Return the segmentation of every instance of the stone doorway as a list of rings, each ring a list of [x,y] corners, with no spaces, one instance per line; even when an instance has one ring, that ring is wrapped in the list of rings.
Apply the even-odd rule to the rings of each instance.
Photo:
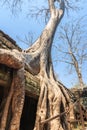
[[[20,130],[33,130],[35,122],[36,115],[37,105],[37,100],[31,97],[27,96],[25,96],[25,101],[22,115],[20,125]]]

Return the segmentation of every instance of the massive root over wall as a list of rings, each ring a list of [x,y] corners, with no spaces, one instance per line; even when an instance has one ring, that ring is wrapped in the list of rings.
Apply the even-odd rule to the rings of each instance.
[[[48,0],[49,7],[50,13],[50,18],[46,26],[41,35],[33,45],[28,49],[23,52],[19,52],[15,50],[10,51],[6,50],[0,49],[0,63],[4,64],[12,68],[13,68],[13,77],[12,84],[10,88],[9,93],[7,96],[2,114],[0,121],[0,130],[19,130],[20,122],[24,101],[25,94],[24,89],[25,84],[24,81],[25,80],[24,75],[24,69],[26,69],[31,73],[34,75],[37,75],[40,80],[40,94],[38,102],[37,109],[35,125],[34,130],[68,130],[68,127],[66,119],[66,115],[63,115],[63,117],[60,116],[49,122],[45,123],[44,122],[46,119],[57,115],[65,111],[66,108],[69,104],[69,97],[66,90],[61,86],[59,86],[54,74],[52,62],[51,57],[51,50],[52,44],[56,29],[62,18],[64,14],[65,5],[64,4],[64,0],[52,0]],[[59,3],[60,8],[59,9],[55,7],[55,1]],[[9,118],[8,113],[10,109],[11,111],[11,115]]]

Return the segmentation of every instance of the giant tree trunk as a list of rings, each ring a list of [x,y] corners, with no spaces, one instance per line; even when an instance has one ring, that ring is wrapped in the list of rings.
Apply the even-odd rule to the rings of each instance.
[[[56,29],[64,13],[64,0],[60,0],[56,1],[59,3],[60,8],[56,9],[54,0],[48,0],[50,11],[50,18],[47,25],[46,26],[41,35],[33,45],[28,49],[24,52],[14,51],[16,50],[11,51],[0,49],[0,63],[10,67],[13,68],[13,77],[12,84],[10,87],[10,89],[6,99],[3,111],[0,122],[0,130],[19,130],[21,114],[22,112],[24,101],[24,80],[25,82],[24,73],[24,69],[26,69],[31,73],[34,75],[38,75],[38,77],[40,81],[40,94],[38,102],[36,117],[36,120],[34,130],[68,130],[68,127],[66,119],[66,115],[59,116],[51,121],[46,123],[47,124],[41,123],[43,122],[48,118],[55,116],[64,112],[66,108],[69,104],[69,97],[67,92],[64,87],[59,86],[54,74],[52,62],[51,57],[51,48]],[[8,122],[8,111],[11,110],[11,115]]]

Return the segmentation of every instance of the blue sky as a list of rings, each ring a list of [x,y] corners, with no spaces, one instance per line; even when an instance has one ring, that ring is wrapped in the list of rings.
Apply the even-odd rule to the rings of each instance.
[[[36,1],[34,4],[33,2],[28,5],[27,3],[23,5],[23,10],[21,13],[20,11],[14,16],[12,15],[10,10],[9,7],[0,5],[0,29],[6,33],[14,39],[21,48],[26,49],[28,46],[22,42],[18,40],[18,38],[16,37],[18,37],[23,40],[24,40],[25,36],[29,36],[28,35],[29,32],[33,33],[34,40],[36,40],[36,39],[41,33],[45,25],[46,24],[42,23],[42,19],[41,18],[37,21],[36,19],[30,17],[26,17],[26,13],[28,13],[28,8],[33,6],[33,7],[37,5],[37,6],[41,7],[39,6],[44,6],[44,1],[46,5],[46,0],[36,0]],[[58,76],[59,80],[61,80],[64,85],[68,87],[68,88],[72,86],[76,83],[77,83],[77,77],[75,74],[69,75],[67,72],[67,70],[64,64],[63,66],[63,63],[56,63],[58,62],[54,63],[54,69],[56,73]],[[76,13],[77,12],[71,12],[69,17],[65,17],[67,16],[65,15],[62,21],[62,23],[69,20],[69,21],[74,18],[78,18],[84,15],[86,15],[87,1],[85,0],[81,0],[83,1],[79,2],[79,6],[80,6],[84,9],[82,9]],[[83,75],[84,79],[84,80],[87,84],[87,75],[86,77],[87,70],[85,65],[85,71]],[[52,52],[53,57],[57,56],[56,55],[55,52]],[[85,1],[85,5],[84,3]],[[25,1],[26,3],[26,0]]]

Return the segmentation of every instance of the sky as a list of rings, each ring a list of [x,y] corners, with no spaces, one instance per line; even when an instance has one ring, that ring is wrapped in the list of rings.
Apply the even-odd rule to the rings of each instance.
[[[29,13],[28,10],[32,7],[34,8],[35,6],[40,7],[46,5],[46,0],[36,0],[36,1],[34,4],[31,0],[29,4],[25,0],[25,4],[23,4],[22,9],[22,11],[17,10],[17,13],[14,15],[12,15],[11,11],[7,5],[2,5],[2,3],[0,3],[0,30],[4,31],[7,34],[16,41],[19,46],[23,49],[29,48],[28,47],[29,45],[23,43],[22,41],[24,41],[25,37],[28,37],[30,32],[32,35],[33,33],[33,41],[35,41],[41,33],[43,30],[45,26],[45,23],[43,22],[43,18],[40,17],[37,21],[35,18],[25,15]],[[55,62],[54,65],[54,69],[56,74],[58,78],[63,84],[69,88],[76,84],[77,82],[77,78],[76,74],[68,74],[67,71],[66,65],[65,65],[62,63]],[[75,11],[71,11],[70,15],[68,16],[66,16],[66,13],[61,23],[64,23],[65,21],[69,21],[74,18],[78,18],[84,15],[85,17],[87,10],[86,12],[87,6],[87,2],[86,0],[82,0],[79,2],[79,6],[82,8],[76,13]],[[85,71],[83,73],[84,82],[87,84],[87,75],[86,77],[87,70],[85,65]],[[55,51],[52,51],[53,58],[54,57],[56,57],[56,55]],[[74,4],[76,5],[75,2]],[[20,39],[22,40],[19,40]]]

